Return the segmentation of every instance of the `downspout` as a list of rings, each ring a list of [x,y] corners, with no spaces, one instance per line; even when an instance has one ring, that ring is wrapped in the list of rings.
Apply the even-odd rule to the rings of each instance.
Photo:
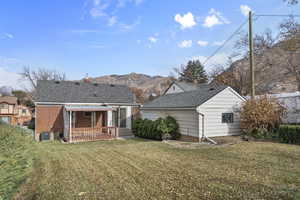
[[[205,141],[203,140],[205,139],[212,143],[216,145],[218,143],[216,141],[212,140],[212,139],[205,136],[204,125],[204,119],[205,115],[204,114],[199,112],[200,111],[197,111],[198,115],[202,117],[202,135],[201,140],[200,140],[200,131],[199,134],[199,144],[200,142],[201,141]]]
[[[202,117],[202,136],[200,136],[200,131],[199,133],[199,137],[198,135],[199,140],[199,144],[202,139],[203,141],[204,136],[205,138],[204,131],[204,114],[197,111],[198,115]]]

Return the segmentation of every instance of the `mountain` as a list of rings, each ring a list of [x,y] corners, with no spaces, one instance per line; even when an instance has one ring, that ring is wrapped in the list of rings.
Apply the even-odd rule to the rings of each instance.
[[[264,94],[269,93],[273,94],[278,93],[285,93],[298,91],[300,88],[300,53],[284,50],[282,43],[279,43],[267,49],[260,54],[254,56],[255,62],[255,85],[257,94]],[[233,85],[238,87],[234,88],[240,93],[244,95],[249,95],[250,91],[250,67],[248,58],[244,58],[234,62],[225,72],[231,72],[235,78],[237,84]]]
[[[153,96],[158,96],[162,94],[172,82],[172,78],[170,77],[156,76],[151,76],[143,74],[133,73],[129,73],[131,74],[119,75],[108,75],[99,77],[91,78],[90,78],[92,82],[102,83],[115,84],[119,84],[126,85],[133,89],[137,97],[140,102],[146,101]]]

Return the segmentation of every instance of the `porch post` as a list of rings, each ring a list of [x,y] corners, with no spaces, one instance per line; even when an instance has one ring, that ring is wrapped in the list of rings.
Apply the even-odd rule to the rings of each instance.
[[[69,141],[71,144],[72,140],[72,111],[70,111],[69,114],[70,123],[69,126],[70,126],[69,131]]]
[[[110,127],[112,126],[112,110],[108,110],[107,113],[107,126]]]

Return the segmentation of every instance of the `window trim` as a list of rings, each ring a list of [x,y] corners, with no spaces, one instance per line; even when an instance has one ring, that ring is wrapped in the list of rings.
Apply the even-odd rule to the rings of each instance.
[[[234,113],[232,112],[225,112],[227,113],[222,113],[221,118],[222,125],[223,124],[230,124],[234,123]],[[226,115],[230,115],[230,118],[225,117]],[[227,120],[228,119],[230,120]]]

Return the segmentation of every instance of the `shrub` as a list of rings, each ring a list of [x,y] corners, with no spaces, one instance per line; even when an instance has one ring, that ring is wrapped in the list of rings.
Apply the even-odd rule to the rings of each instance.
[[[156,121],[152,121],[147,119],[137,119],[139,120],[134,120],[133,127],[133,132],[135,136],[149,139],[160,140],[162,139],[162,134],[158,129],[158,124],[159,124],[157,120]]]
[[[169,116],[165,118],[160,118],[154,121],[146,119],[140,119],[134,120],[132,130],[135,136],[145,138],[158,140],[167,139],[176,139],[180,138],[180,133],[178,132],[179,128],[179,126],[175,119]]]
[[[264,96],[253,100],[249,100],[245,102],[241,109],[241,126],[245,133],[255,137],[268,137],[268,134],[274,132],[275,129],[279,127],[281,120],[285,113],[285,109],[276,99],[271,97]]]
[[[281,142],[285,143],[296,144],[300,144],[300,125],[281,125],[278,130],[278,138]]]
[[[179,126],[177,122],[174,117],[168,116],[164,119],[160,118],[159,120],[158,118],[159,123],[158,128],[164,135],[170,135],[171,139],[179,139],[181,135],[180,136],[179,130]],[[167,137],[165,137],[165,139],[170,139]]]

